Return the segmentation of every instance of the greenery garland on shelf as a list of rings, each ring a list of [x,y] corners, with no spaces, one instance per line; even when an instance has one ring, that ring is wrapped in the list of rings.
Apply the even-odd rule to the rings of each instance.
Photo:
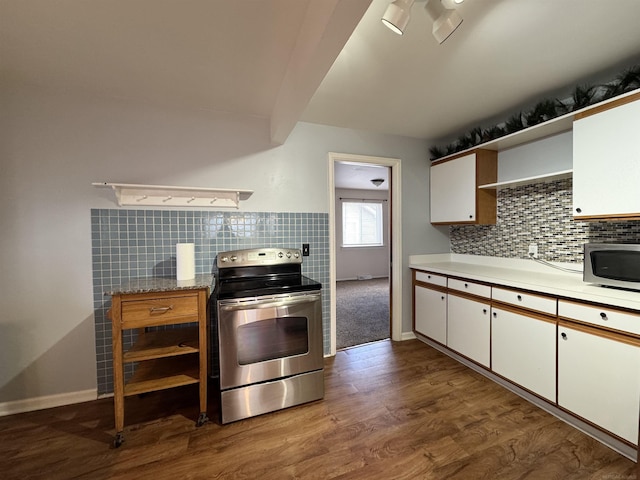
[[[530,111],[524,113],[521,111],[508,118],[505,122],[486,129],[475,127],[452,143],[442,147],[434,146],[429,149],[432,161],[476,146],[541,123],[588,106],[631,91],[640,88],[640,64],[624,70],[611,83],[600,85],[593,85],[581,84],[576,86],[571,97],[563,101],[556,99],[545,99],[536,104]]]

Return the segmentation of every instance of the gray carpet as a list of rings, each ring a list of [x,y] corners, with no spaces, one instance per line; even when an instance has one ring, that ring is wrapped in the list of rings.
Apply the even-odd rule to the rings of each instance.
[[[336,348],[341,349],[352,346],[388,338],[390,334],[389,293],[389,281],[387,277],[382,279],[340,281],[336,282]]]

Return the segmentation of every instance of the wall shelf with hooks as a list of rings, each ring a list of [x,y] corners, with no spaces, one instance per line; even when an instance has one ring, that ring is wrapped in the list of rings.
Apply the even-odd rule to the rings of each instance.
[[[252,194],[252,190],[227,189],[199,187],[169,186],[113,183],[104,182],[96,182],[91,184],[97,187],[112,188],[115,192],[117,202],[119,206],[149,206],[180,207],[239,208],[239,201],[248,199]]]

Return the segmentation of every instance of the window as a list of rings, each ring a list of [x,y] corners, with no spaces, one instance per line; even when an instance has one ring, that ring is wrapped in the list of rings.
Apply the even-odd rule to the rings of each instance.
[[[343,237],[342,246],[349,247],[381,246],[384,244],[383,239],[383,214],[381,202],[352,202],[344,201],[342,204],[343,228]]]

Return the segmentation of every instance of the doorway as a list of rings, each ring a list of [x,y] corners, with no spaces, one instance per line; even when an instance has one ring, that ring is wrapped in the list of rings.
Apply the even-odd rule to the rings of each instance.
[[[367,339],[367,329],[378,329],[371,335],[398,340],[402,338],[402,315],[400,197],[400,159],[345,154],[329,153],[329,180],[330,194],[329,223],[330,235],[331,355],[335,355],[338,346],[337,337],[339,319],[337,315],[338,283],[341,291],[352,295],[351,308],[357,312],[365,309],[358,305],[358,297],[369,293],[378,302],[378,306],[371,305],[371,311],[377,312],[377,325],[362,325],[358,333],[351,331],[352,336]],[[345,202],[355,211],[362,210],[366,216],[376,209],[384,213],[385,230],[382,245],[375,244],[362,247],[343,237],[342,214]],[[360,188],[349,189],[340,181],[345,169],[360,177]],[[367,256],[382,258],[382,263],[366,261]],[[341,349],[347,343],[353,344],[354,339],[341,340]],[[344,268],[348,262],[347,258],[352,260],[349,268]],[[370,237],[362,243],[372,242]],[[386,183],[384,189],[377,188]],[[381,325],[380,314],[384,315]],[[400,261],[393,263],[394,257]],[[367,318],[373,319],[370,313]]]

